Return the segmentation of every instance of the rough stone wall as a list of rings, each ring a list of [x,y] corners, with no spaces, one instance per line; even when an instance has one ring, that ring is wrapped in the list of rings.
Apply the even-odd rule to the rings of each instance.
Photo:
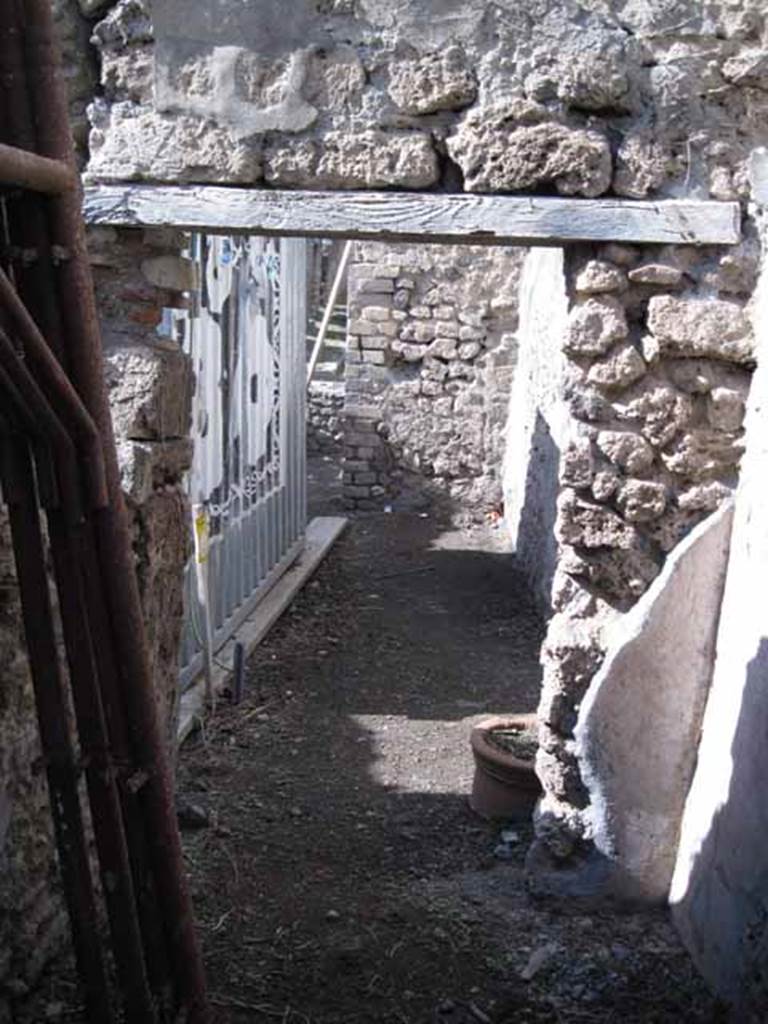
[[[314,381],[309,386],[307,399],[307,452],[311,455],[318,455],[338,456],[343,450],[344,435],[343,430],[343,417],[345,397],[345,389],[342,381],[334,382]]]
[[[337,0],[263,0],[250,4],[154,0],[152,32],[143,0],[121,0],[95,30],[102,61],[103,96],[93,106],[90,173],[96,179],[258,183],[287,188],[440,188],[478,192],[547,191],[579,196],[713,195],[721,199],[747,195],[745,161],[756,138],[764,141],[768,130],[764,43],[765,9],[762,0],[657,0]]]
[[[101,35],[105,95],[92,109],[92,179],[214,182],[292,188],[401,188],[483,192],[545,192],[579,196],[680,196],[747,200],[747,160],[754,147],[768,142],[768,55],[765,0],[348,0],[235,3],[154,0],[156,50],[139,0],[120,0]],[[576,707],[604,654],[603,625],[627,610],[650,583],[674,542],[735,484],[749,346],[742,306],[755,284],[749,220],[746,245],[734,252],[578,250],[569,254],[568,287],[574,314],[564,338],[568,359],[566,390],[572,440],[561,450],[562,486],[558,515],[559,566],[552,597],[556,613],[544,651],[543,746],[539,764],[547,792],[539,819],[539,855],[550,866],[589,847],[588,810],[569,736]],[[359,412],[358,448],[373,453],[380,437],[364,405]]]
[[[181,481],[193,458],[190,424],[193,377],[189,358],[182,353],[178,339],[169,335],[164,311],[184,304],[183,292],[195,286],[193,266],[181,256],[185,238],[175,231],[119,231],[97,228],[88,235],[106,363],[106,373],[124,491],[133,520],[136,562],[161,713],[170,730],[174,727],[178,681],[178,650],[182,616],[182,572],[190,553],[190,512]]]
[[[345,496],[351,508],[372,508],[384,501],[421,495],[446,503],[456,514],[481,514],[502,509],[501,472],[506,414],[516,352],[517,296],[522,250],[471,247],[359,244],[349,272],[349,306],[345,425]]]
[[[732,492],[742,451],[745,402],[755,357],[752,327],[743,305],[754,284],[756,253],[746,244],[738,253],[681,248],[639,250],[611,245],[596,249],[572,249],[568,255],[567,278],[571,307],[561,346],[567,358],[562,391],[571,419],[571,438],[561,457],[556,536],[559,548],[552,595],[553,615],[543,649],[544,677],[540,709],[541,746],[536,766],[546,791],[537,813],[538,840],[531,857],[541,888],[573,890],[569,874],[591,850],[591,814],[572,740],[579,704],[604,655],[606,631],[617,616],[629,609],[658,574],[666,556],[690,529]],[[569,868],[558,878],[556,868]]]
[[[13,1005],[28,993],[46,960],[66,936],[67,922],[57,891],[57,874],[45,776],[38,739],[33,694],[23,638],[19,597],[6,512],[0,506],[0,1023],[10,1022]]]

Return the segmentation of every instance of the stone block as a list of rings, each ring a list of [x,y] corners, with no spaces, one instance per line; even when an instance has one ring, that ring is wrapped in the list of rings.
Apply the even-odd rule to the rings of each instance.
[[[434,340],[437,334],[435,321],[429,320],[422,321],[409,321],[400,328],[399,338],[403,341],[414,341],[424,343]]]
[[[374,322],[386,321],[391,319],[391,307],[380,301],[379,305],[373,306],[367,306],[363,307],[360,314],[363,319]]]
[[[161,289],[179,292],[190,291],[198,286],[196,267],[192,261],[176,256],[168,254],[149,258],[141,261],[141,271],[145,278],[152,284]]]
[[[177,350],[122,345],[107,350],[105,354],[105,374],[116,437],[120,440],[165,440],[187,437],[190,428],[192,376],[189,358]]]
[[[344,484],[343,489],[343,494],[345,498],[364,499],[370,497],[371,492],[371,488],[368,486],[353,484]]]
[[[739,390],[725,387],[716,387],[709,393],[708,408],[708,416],[710,424],[716,429],[731,432],[737,431],[742,427],[745,415],[745,398]]]
[[[392,343],[392,351],[401,357],[405,362],[414,363],[422,360],[426,354],[428,346],[419,344],[412,344],[401,341],[396,341]]]
[[[590,260],[577,275],[575,281],[575,290],[580,293],[593,294],[619,292],[627,288],[627,279],[625,273],[619,268],[613,264],[602,260]]]
[[[619,419],[639,424],[643,436],[656,448],[663,448],[694,419],[694,406],[689,396],[678,392],[672,387],[661,385],[651,388],[624,403],[613,402],[613,412]]]
[[[391,339],[383,335],[381,336],[370,336],[362,339],[362,347],[364,351],[375,349],[380,350],[388,350],[392,343]],[[365,360],[365,355],[363,357]]]
[[[356,292],[360,294],[392,294],[395,290],[395,283],[389,278],[385,278],[377,277],[360,280],[356,287]]]
[[[457,353],[457,341],[453,338],[438,337],[427,347],[426,354],[431,357],[437,357],[441,359],[448,360],[455,358]]]
[[[614,391],[626,388],[644,376],[647,368],[644,360],[633,345],[629,343],[623,343],[611,351],[605,358],[597,360],[590,367],[587,376],[587,382],[605,391]]]
[[[277,138],[267,147],[264,157],[264,176],[268,183],[277,187],[341,189],[398,187],[420,189],[434,185],[439,180],[439,164],[429,136],[425,133],[368,129],[363,131],[339,130],[326,132],[318,141]]]
[[[595,465],[591,441],[585,437],[572,440],[567,446],[562,454],[560,466],[559,479],[562,486],[577,488],[585,488],[591,485],[595,470]]]
[[[579,498],[571,491],[565,490],[558,499],[558,516],[556,524],[556,534],[558,542],[588,549],[601,548],[615,548],[627,550],[637,546],[639,538],[636,529],[624,521],[621,516],[601,505],[596,505]]]
[[[714,476],[732,471],[738,464],[743,452],[743,441],[733,436],[720,431],[703,428],[696,428],[678,438],[674,443],[661,453],[661,459],[664,465],[670,472],[693,481],[704,481]]]
[[[467,341],[459,344],[457,351],[458,358],[466,361],[470,361],[476,358],[482,350],[481,344],[476,341]],[[497,361],[494,365],[501,367],[502,363]]]
[[[624,518],[631,523],[646,523],[658,518],[664,512],[667,500],[666,487],[661,483],[649,481],[630,479],[622,484],[618,493],[617,504]]]
[[[627,337],[629,331],[624,309],[616,299],[610,296],[596,298],[589,298],[576,304],[570,312],[562,348],[569,354],[576,356],[590,356],[603,355],[618,341]]]
[[[683,279],[683,272],[677,267],[669,264],[655,263],[646,263],[629,271],[628,278],[633,283],[669,287],[675,287],[681,284]]]
[[[648,470],[653,463],[654,455],[653,449],[643,437],[631,432],[617,431],[601,431],[598,435],[596,441],[598,447],[608,459],[621,469],[632,474],[641,473]]]
[[[387,360],[386,353],[378,349],[366,349],[368,348],[362,350],[362,359],[364,363],[368,363],[372,365],[382,366],[386,365]]]
[[[648,325],[651,332],[658,340],[663,354],[679,357],[705,357],[746,365],[754,364],[754,340],[751,324],[743,308],[735,302],[716,299],[684,299],[666,295],[652,297],[648,307]]]
[[[89,180],[106,181],[140,180],[173,183],[209,183],[252,184],[261,179],[261,145],[249,139],[238,139],[229,130],[217,126],[210,121],[189,116],[162,115],[150,107],[124,102],[109,105],[97,100],[91,107],[90,159],[86,175]]]
[[[435,319],[435,332],[436,336],[446,338],[452,338],[457,339],[459,334],[459,325],[457,321],[453,320],[447,320]]]
[[[475,192],[496,192],[530,190],[551,182],[561,194],[594,197],[603,194],[610,186],[612,167],[610,149],[607,139],[599,133],[552,123],[509,127],[507,112],[502,109],[472,111],[447,141],[449,154],[463,170],[465,191]]]
[[[477,94],[477,84],[474,73],[466,66],[463,52],[459,47],[453,46],[441,52],[425,55],[416,59],[396,61],[390,67],[389,95],[400,110],[407,114],[420,115],[434,113],[440,110],[456,110],[473,104]]]

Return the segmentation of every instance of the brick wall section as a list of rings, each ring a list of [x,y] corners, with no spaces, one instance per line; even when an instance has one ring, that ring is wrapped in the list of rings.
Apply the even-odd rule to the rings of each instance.
[[[349,274],[349,311],[346,380],[344,493],[350,508],[374,509],[386,502],[418,498],[442,503],[458,516],[480,516],[501,506],[501,471],[503,436],[516,353],[517,293],[522,251],[471,247],[358,244]]]
[[[342,452],[344,440],[342,425],[344,413],[344,381],[335,382],[329,381],[316,381],[311,383],[308,390],[307,411],[307,451],[309,455],[321,455],[336,456]]]

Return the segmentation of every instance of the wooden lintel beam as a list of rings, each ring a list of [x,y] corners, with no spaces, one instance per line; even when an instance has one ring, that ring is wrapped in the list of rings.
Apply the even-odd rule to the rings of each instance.
[[[359,192],[278,191],[269,189],[196,185],[176,186],[137,184],[92,184],[85,187],[84,212],[88,224],[133,227],[169,226],[212,233],[338,238],[499,245],[557,245],[575,241],[686,244],[734,244],[740,240],[740,209],[738,203],[694,200],[647,200],[593,199],[392,192]]]

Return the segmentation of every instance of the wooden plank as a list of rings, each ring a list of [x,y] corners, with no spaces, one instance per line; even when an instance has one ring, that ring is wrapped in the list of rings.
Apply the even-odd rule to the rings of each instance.
[[[220,693],[232,675],[235,643],[244,644],[246,657],[250,656],[321,563],[332,546],[347,526],[348,520],[344,517],[316,517],[308,524],[304,548],[301,554],[242,624],[234,635],[217,654],[213,675],[213,692]],[[200,677],[181,697],[177,737],[179,744],[192,732],[205,715],[205,681]]]
[[[688,244],[734,244],[740,240],[740,209],[738,203],[692,200],[643,201],[611,198],[593,199],[392,192],[345,192],[287,191],[201,186],[103,185],[86,186],[83,211],[88,224],[131,227],[166,226],[217,233],[247,233],[284,236],[439,242],[498,245],[560,244],[574,241]]]

